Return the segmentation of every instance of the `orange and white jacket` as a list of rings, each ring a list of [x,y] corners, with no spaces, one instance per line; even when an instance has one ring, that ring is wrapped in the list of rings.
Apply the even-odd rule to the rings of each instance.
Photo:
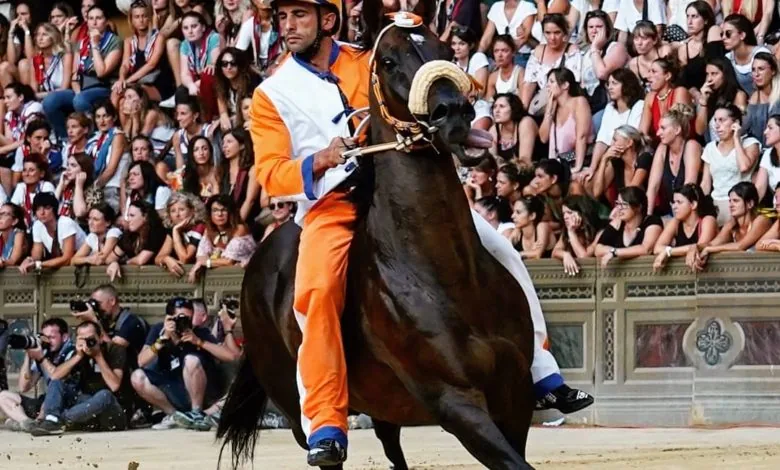
[[[251,111],[251,133],[254,147],[256,175],[258,182],[270,196],[289,201],[299,201],[295,220],[301,225],[304,216],[318,200],[347,178],[357,167],[354,160],[330,169],[315,181],[313,173],[314,154],[328,146],[334,137],[347,137],[349,131],[345,119],[345,106],[339,90],[344,94],[351,110],[368,106],[368,92],[370,77],[368,52],[335,41],[330,58],[330,72],[321,73],[293,55],[289,55],[272,76],[265,80],[254,92]]]

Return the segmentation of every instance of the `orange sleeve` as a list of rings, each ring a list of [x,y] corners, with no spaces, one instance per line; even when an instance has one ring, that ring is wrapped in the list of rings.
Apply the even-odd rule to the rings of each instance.
[[[270,196],[286,196],[297,195],[305,193],[309,199],[315,199],[312,189],[313,183],[313,155],[306,158],[296,160],[292,155],[291,137],[285,124],[272,101],[261,89],[257,88],[254,93],[252,101],[250,131],[254,147],[256,178],[260,186],[265,189]]]

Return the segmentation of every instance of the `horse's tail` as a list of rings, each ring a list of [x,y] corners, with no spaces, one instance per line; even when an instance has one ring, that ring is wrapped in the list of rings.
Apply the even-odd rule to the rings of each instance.
[[[244,462],[253,460],[255,447],[259,434],[259,424],[265,410],[268,400],[266,392],[257,379],[248,357],[244,355],[241,360],[238,373],[231,387],[221,413],[221,417],[217,431],[217,439],[224,439],[219,456],[220,462],[226,445],[230,445],[232,456],[232,465],[234,469]]]

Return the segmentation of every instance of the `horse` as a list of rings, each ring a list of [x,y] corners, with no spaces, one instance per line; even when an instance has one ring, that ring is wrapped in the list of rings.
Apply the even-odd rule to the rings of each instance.
[[[476,163],[467,147],[475,142],[485,146],[484,136],[469,130],[475,112],[464,94],[461,76],[417,78],[428,62],[437,59],[450,62],[453,52],[423,25],[405,28],[382,25],[382,15],[369,13],[364,19],[370,41],[375,41],[370,108],[368,148],[382,149],[360,159],[361,181],[353,193],[360,214],[350,250],[346,306],[341,320],[349,378],[350,408],[371,415],[386,455],[396,470],[407,468],[399,440],[400,426],[437,424],[454,435],[477,460],[490,469],[532,469],[525,458],[525,447],[535,401],[530,372],[533,355],[533,330],[527,299],[512,275],[482,246],[451,155],[456,155],[465,166]],[[257,422],[270,398],[290,421],[293,434],[301,447],[308,448],[301,426],[295,357],[302,338],[292,308],[299,228],[290,222],[275,230],[261,245],[246,268],[241,297],[241,319],[247,342],[239,373],[228,394],[217,436],[232,446],[233,466],[252,458],[258,436]],[[380,0],[364,0],[363,12],[381,12]],[[433,10],[422,1],[423,12]]]

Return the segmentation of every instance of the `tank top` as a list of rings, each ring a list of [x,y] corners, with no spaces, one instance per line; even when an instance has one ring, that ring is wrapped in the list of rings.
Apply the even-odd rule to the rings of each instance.
[[[496,135],[498,136],[497,150],[498,156],[507,161],[508,161],[519,156],[519,123],[517,123],[517,127],[515,131],[514,141],[511,147],[503,148],[500,140],[500,129],[498,124],[495,124]]]
[[[701,219],[699,219],[693,233],[690,237],[686,235],[683,224],[681,222],[678,226],[677,231],[674,238],[675,246],[678,247],[697,244],[702,227],[701,226]]]
[[[660,120],[663,116],[661,109],[659,97],[658,93],[656,93],[651,104],[651,119],[650,136],[656,139],[657,132]],[[665,111],[667,111],[673,107],[676,103],[677,97],[676,88],[671,90],[670,94],[672,95],[667,98],[668,104]],[[691,120],[689,129],[690,129],[688,138],[695,136],[695,116]]]
[[[673,198],[674,189],[681,186],[685,183],[685,151],[688,141],[686,140],[683,145],[683,149],[680,158],[680,162],[677,174],[673,174],[670,163],[670,150],[668,146],[664,157],[664,163],[661,188],[660,194],[661,198],[660,204],[656,204],[657,209],[661,215],[666,215],[671,213],[671,202]]]
[[[520,68],[519,66],[515,65],[509,78],[507,81],[503,81],[500,68],[497,70],[497,74],[495,86],[497,94],[508,93],[517,93],[517,79]]]
[[[573,111],[565,122],[559,126],[556,121],[551,125],[553,126],[552,137],[553,142],[549,146],[549,151],[548,158],[557,160],[560,155],[574,150],[576,146],[576,124]]]

